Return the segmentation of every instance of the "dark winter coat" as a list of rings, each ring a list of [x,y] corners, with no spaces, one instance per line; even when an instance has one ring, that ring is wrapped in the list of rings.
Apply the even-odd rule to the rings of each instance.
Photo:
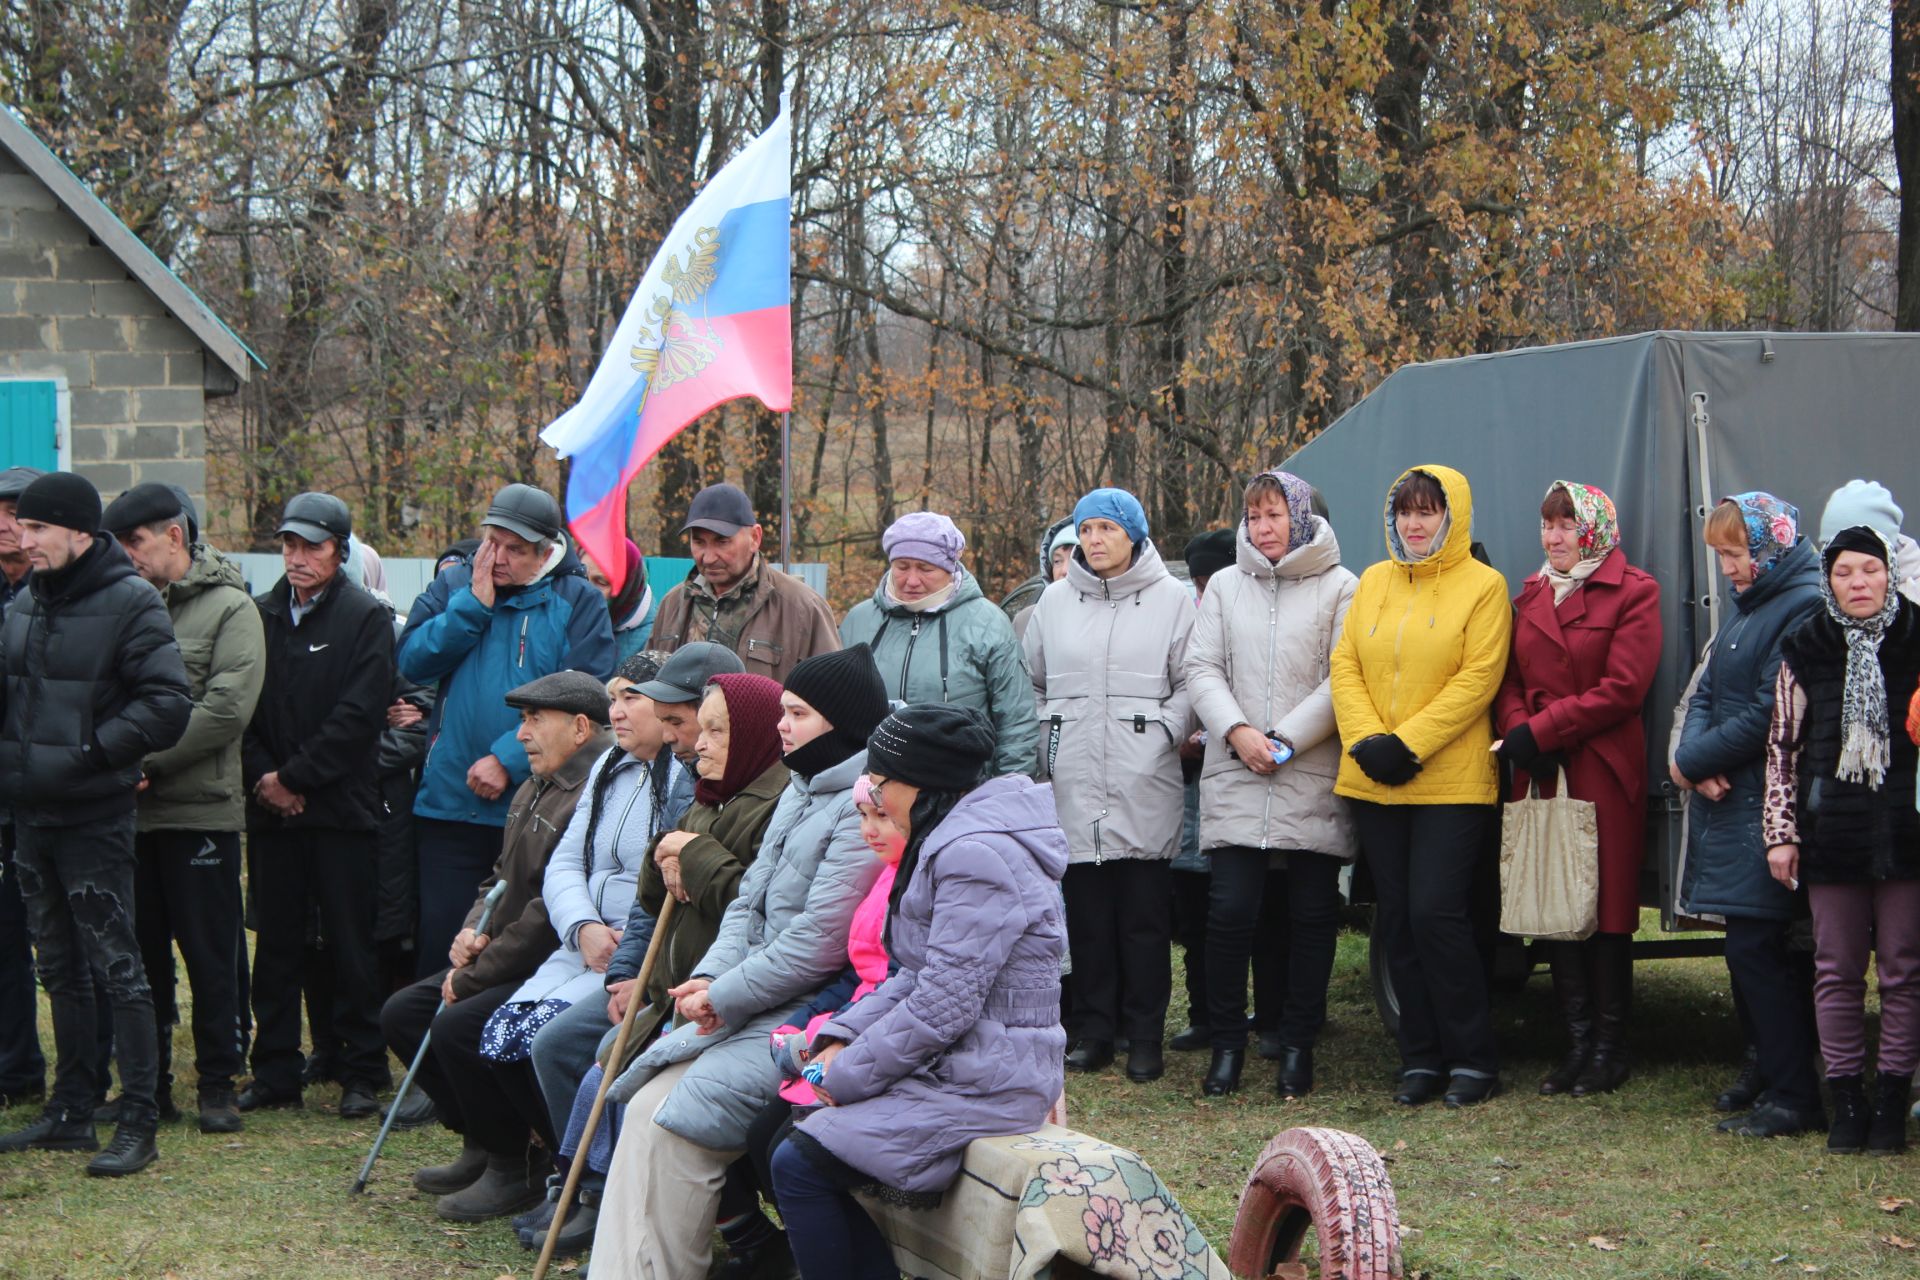
[[[1066,947],[1059,884],[1069,858],[1048,785],[1009,775],[991,780],[963,798],[927,838],[892,925],[890,943],[895,972],[878,989],[823,1025],[818,1036],[848,1042],[828,1066],[824,1085],[837,1104],[806,1116],[803,1131],[833,1155],[886,1186],[910,1192],[938,1192],[952,1182],[972,1139],[1023,1133],[1041,1124],[1062,1088],[1065,1036],[1059,1021],[1060,964]]]
[[[1789,632],[1782,645],[1783,660],[1806,698],[1795,771],[1794,808],[1800,851],[1800,878],[1809,885],[1920,879],[1920,812],[1916,812],[1916,770],[1920,751],[1901,726],[1901,711],[1920,684],[1920,608],[1901,607],[1883,637],[1878,653],[1892,723],[1889,737],[1890,761],[1880,787],[1838,778],[1847,648],[1844,630],[1823,609]]]
[[[378,895],[373,938],[377,942],[413,940],[418,922],[418,889],[416,837],[412,809],[418,783],[419,769],[426,756],[428,727],[435,703],[435,691],[410,682],[396,673],[392,701],[405,700],[418,708],[426,718],[405,728],[385,727],[378,745],[377,889]]]
[[[1513,644],[1503,682],[1494,704],[1495,731],[1503,737],[1527,723],[1541,751],[1565,753],[1569,794],[1595,804],[1599,838],[1599,930],[1631,934],[1638,926],[1638,881],[1645,850],[1647,778],[1643,708],[1663,649],[1658,583],[1615,548],[1585,582],[1556,607],[1552,584],[1543,574],[1528,579],[1516,601]],[[1517,769],[1513,782],[1514,799],[1524,798],[1533,779]],[[1539,778],[1541,795],[1556,794],[1557,777]]]
[[[186,674],[164,603],[155,588],[139,578],[125,552],[108,536],[98,535],[87,550],[59,572],[35,572],[7,610],[0,634],[6,672],[0,688],[5,728],[0,733],[0,795],[19,824],[62,827],[133,811],[142,758],[177,743],[192,713]]]
[[[465,783],[469,768],[489,753],[498,758],[515,787],[531,774],[525,751],[515,738],[520,715],[503,701],[507,693],[539,677],[563,670],[579,670],[603,680],[612,675],[617,652],[606,601],[586,578],[578,556],[563,539],[540,576],[519,589],[499,588],[493,607],[482,605],[471,589],[472,566],[457,565],[440,574],[414,602],[398,644],[397,663],[408,679],[440,688],[428,755],[414,809],[428,819],[504,826],[511,791],[492,801],[481,800]]]
[[[1725,775],[1732,789],[1718,802],[1696,793],[1689,796],[1687,861],[1680,898],[1687,913],[1766,919],[1791,919],[1795,913],[1794,895],[1770,876],[1762,840],[1765,754],[1783,638],[1796,625],[1822,606],[1819,557],[1810,540],[1804,538],[1746,589],[1732,597],[1734,615],[1715,638],[1706,669],[1688,705],[1681,741],[1674,754],[1676,767],[1692,782]]]
[[[248,791],[266,774],[277,772],[281,783],[306,801],[302,814],[284,819],[249,798],[248,830],[258,832],[291,829],[373,831],[381,808],[377,792],[378,747],[394,685],[392,616],[383,603],[343,576],[337,576],[296,628],[290,613],[291,587],[285,578],[256,598],[266,633],[267,658],[265,686],[242,746]]]

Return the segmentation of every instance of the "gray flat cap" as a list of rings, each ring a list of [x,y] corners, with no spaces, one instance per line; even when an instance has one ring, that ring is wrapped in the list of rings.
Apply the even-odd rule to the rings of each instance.
[[[16,466],[0,471],[0,500],[17,501],[29,484],[47,473],[39,469],[25,466]]]
[[[585,672],[566,670],[540,677],[505,694],[506,705],[519,709],[552,709],[568,714],[580,714],[603,726],[610,724],[610,700],[603,682]]]
[[[483,525],[503,528],[530,542],[548,541],[557,537],[564,523],[564,517],[558,502],[543,490],[523,483],[515,483],[505,487],[495,495],[482,521]]]

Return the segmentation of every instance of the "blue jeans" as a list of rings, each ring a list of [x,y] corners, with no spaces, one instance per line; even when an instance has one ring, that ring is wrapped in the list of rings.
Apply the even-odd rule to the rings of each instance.
[[[781,1217],[786,1227],[790,1249],[804,1280],[899,1280],[900,1273],[889,1246],[872,1219],[838,1179],[817,1165],[790,1139],[775,1149],[771,1165]]]

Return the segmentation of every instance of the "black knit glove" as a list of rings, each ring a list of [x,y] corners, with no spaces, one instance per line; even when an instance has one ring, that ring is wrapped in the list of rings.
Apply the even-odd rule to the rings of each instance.
[[[1532,771],[1531,767],[1541,752],[1535,736],[1527,721],[1522,721],[1506,734],[1496,754],[1504,761],[1518,768]]]
[[[1399,786],[1411,781],[1420,771],[1422,766],[1402,740],[1391,734],[1381,734],[1367,738],[1350,749],[1349,754],[1369,778],[1382,785]]]

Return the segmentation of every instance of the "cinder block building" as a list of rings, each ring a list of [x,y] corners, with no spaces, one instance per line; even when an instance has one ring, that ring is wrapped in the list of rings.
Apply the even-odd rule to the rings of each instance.
[[[182,485],[205,513],[206,398],[234,394],[261,362],[240,339],[65,166],[9,107],[0,104],[0,468],[16,465],[76,471],[92,480],[108,500],[136,482],[155,481]]]

